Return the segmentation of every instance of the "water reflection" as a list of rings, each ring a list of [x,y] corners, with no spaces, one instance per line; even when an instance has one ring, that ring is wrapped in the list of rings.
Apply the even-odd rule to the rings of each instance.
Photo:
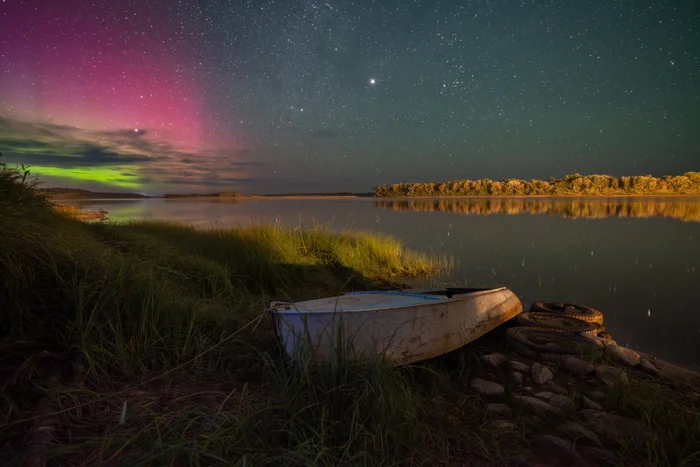
[[[441,199],[422,199],[374,200],[374,207],[398,211],[447,212],[451,213],[480,215],[499,214],[552,214],[571,219],[582,218],[628,217],[635,218],[666,217],[691,222],[700,222],[700,198],[656,198],[635,199],[625,198],[607,198],[603,199],[587,198],[473,198]]]

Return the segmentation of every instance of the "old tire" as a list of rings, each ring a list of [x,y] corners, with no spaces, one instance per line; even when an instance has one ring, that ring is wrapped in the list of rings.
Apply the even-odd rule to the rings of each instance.
[[[549,329],[553,331],[596,336],[600,330],[601,325],[578,319],[562,313],[538,312],[523,312],[516,316],[516,325]]]
[[[591,340],[584,336],[562,332],[555,331],[545,328],[527,327],[517,326],[508,329],[505,334],[507,342],[519,353],[532,358],[542,357],[546,360],[550,360],[563,359],[569,356],[574,356],[579,357],[587,354],[596,349],[595,344]]]
[[[597,310],[586,306],[557,302],[559,303],[543,302],[536,302],[531,305],[530,310],[532,312],[564,313],[568,316],[582,320],[603,325],[603,314]]]

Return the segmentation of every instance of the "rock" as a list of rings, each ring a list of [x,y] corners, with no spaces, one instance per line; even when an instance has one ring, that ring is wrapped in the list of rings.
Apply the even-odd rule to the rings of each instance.
[[[700,401],[700,394],[696,392],[688,392],[683,396],[691,402],[695,403],[699,403]]]
[[[576,445],[575,450],[576,452],[582,459],[590,461],[596,461],[596,464],[601,465],[619,465],[619,458],[613,453],[603,448],[581,445]]]
[[[558,394],[567,395],[568,391],[564,388],[556,383],[552,381],[549,382],[542,387],[546,389],[551,392]]]
[[[493,395],[504,395],[504,389],[502,385],[479,378],[475,378],[470,385],[472,389],[481,394],[490,396]]]
[[[570,373],[574,375],[583,377],[587,376],[594,371],[595,367],[594,365],[584,360],[574,357],[569,357],[564,360],[564,368]]]
[[[480,360],[485,363],[494,368],[498,368],[507,361],[507,357],[502,354],[498,353],[493,353],[491,354],[480,356]]]
[[[544,384],[551,380],[554,376],[551,370],[547,367],[535,362],[531,368],[531,372],[533,381],[538,384]]]
[[[583,396],[582,399],[582,408],[587,409],[602,410],[602,406],[601,405],[585,396]]]
[[[569,441],[550,435],[535,435],[530,437],[529,443],[544,455],[549,455],[561,460],[567,461],[567,463],[572,463],[579,460],[578,456],[574,450],[573,444]]]
[[[661,373],[659,371],[648,359],[641,357],[639,363],[636,368],[647,373],[657,376]]]
[[[559,413],[560,410],[556,407],[553,406],[548,403],[536,398],[529,396],[521,396],[517,395],[513,397],[514,402],[520,405],[524,408],[530,411],[538,414],[542,414],[546,415]]]
[[[557,407],[563,411],[569,411],[575,409],[575,405],[572,400],[567,396],[561,395],[557,395],[549,399],[548,403],[553,406]]]
[[[612,335],[608,332],[606,331],[602,331],[597,334],[597,336],[603,338],[612,340],[613,339]]]
[[[514,429],[515,425],[509,421],[498,419],[493,419],[486,423],[484,427],[500,431],[505,431]]]
[[[631,439],[643,443],[650,438],[651,434],[648,428],[644,427],[634,420],[629,418],[618,415],[595,410],[587,410],[579,411],[579,415],[584,419],[584,423],[590,428],[595,431],[617,441],[624,442]]]
[[[555,394],[551,392],[543,391],[535,394],[534,395],[536,398],[547,401],[555,396]]]
[[[513,410],[506,404],[502,403],[488,403],[487,405],[486,403],[486,408],[487,412],[498,414],[504,414],[509,413]]]
[[[589,398],[593,400],[601,400],[606,398],[606,394],[603,392],[599,390],[592,390],[587,393]]]
[[[518,384],[522,384],[523,380],[523,374],[517,371],[513,371],[515,372],[512,372],[512,377]]]
[[[577,445],[580,443],[602,448],[603,445],[598,436],[592,431],[573,421],[565,421],[556,428],[558,432],[565,435],[570,438],[573,438]]]
[[[587,338],[592,342],[599,347],[603,348],[609,345],[616,345],[615,341],[611,339],[606,339],[601,337],[593,336],[583,336]]]
[[[604,349],[605,354],[613,357],[619,361],[629,366],[633,367],[639,364],[641,358],[639,354],[633,350],[628,348],[615,345],[606,345]]]
[[[611,387],[617,384],[627,385],[629,382],[626,372],[618,368],[613,367],[604,365],[600,365],[595,368],[594,373],[597,379],[605,384],[609,387]]]
[[[512,360],[508,362],[509,367],[513,370],[518,371],[524,373],[529,373],[530,371],[530,366],[527,365],[523,363],[516,361]]]

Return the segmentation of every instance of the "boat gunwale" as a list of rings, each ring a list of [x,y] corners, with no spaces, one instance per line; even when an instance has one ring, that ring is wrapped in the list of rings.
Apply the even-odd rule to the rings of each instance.
[[[302,314],[307,315],[324,315],[346,313],[358,313],[377,312],[419,307],[429,305],[462,301],[478,296],[499,292],[506,290],[515,295],[511,290],[504,286],[486,290],[480,290],[468,293],[455,295],[445,300],[437,300],[433,303],[428,302],[419,304],[413,304],[389,307],[371,309],[335,310],[324,311],[302,310],[292,308],[279,310],[279,307],[288,306],[293,306],[294,304],[281,305],[277,308],[272,308],[267,311],[271,314],[278,315],[288,315],[293,314],[298,315]],[[372,294],[381,295],[383,291],[370,291]],[[371,294],[366,292],[351,292],[351,294]],[[342,295],[336,298],[344,296]]]

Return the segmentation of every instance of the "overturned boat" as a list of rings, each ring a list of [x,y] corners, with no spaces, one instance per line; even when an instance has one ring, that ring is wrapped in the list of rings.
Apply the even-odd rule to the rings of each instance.
[[[478,338],[521,312],[522,304],[515,294],[506,288],[449,288],[430,290],[351,292],[340,296],[293,303],[273,302],[270,308],[276,333],[287,354],[294,360],[309,359],[324,361],[341,358],[353,361],[371,359],[381,355],[398,365],[420,361],[452,351]]]

